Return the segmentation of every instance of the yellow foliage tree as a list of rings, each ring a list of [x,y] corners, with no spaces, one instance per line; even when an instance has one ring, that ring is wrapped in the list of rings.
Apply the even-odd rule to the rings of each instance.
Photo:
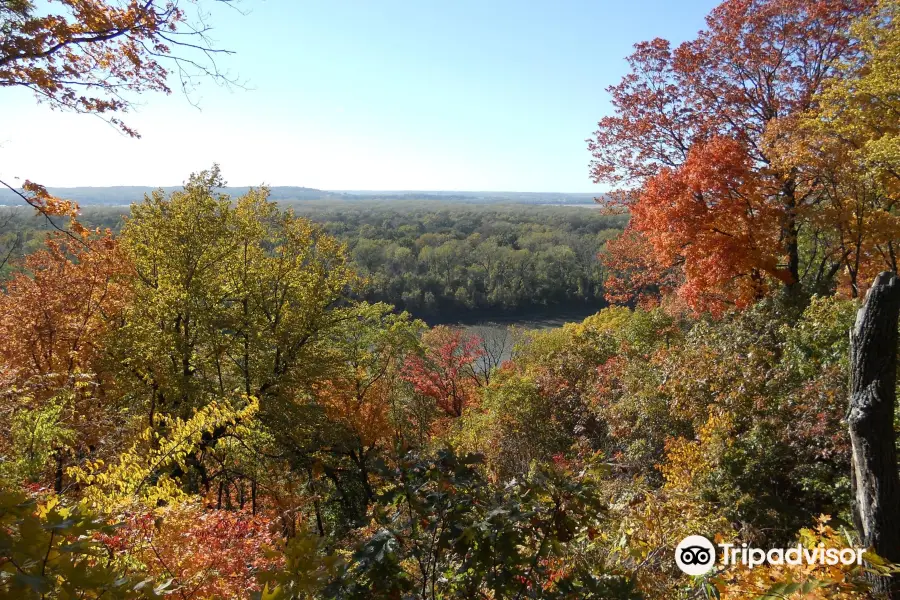
[[[227,403],[211,402],[197,411],[189,419],[164,418],[161,424],[166,433],[161,435],[158,429],[147,427],[133,446],[108,465],[100,460],[90,461],[69,470],[70,474],[81,487],[83,502],[93,509],[110,515],[138,502],[152,509],[186,498],[176,473],[188,470],[187,459],[197,452],[212,432],[232,430],[253,417],[259,409],[259,403],[251,397],[242,408],[236,408]]]

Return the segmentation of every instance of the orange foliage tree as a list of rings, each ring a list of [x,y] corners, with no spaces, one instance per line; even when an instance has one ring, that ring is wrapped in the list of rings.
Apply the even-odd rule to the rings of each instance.
[[[195,3],[177,1],[71,0],[49,0],[43,10],[38,10],[31,0],[11,0],[0,3],[0,19],[3,34],[0,38],[0,87],[21,87],[33,91],[39,100],[55,108],[100,116],[130,136],[139,135],[114,115],[128,111],[132,104],[126,94],[156,91],[170,93],[167,77],[175,70],[183,88],[188,91],[198,75],[211,76],[221,82],[229,80],[217,69],[214,54],[223,51],[213,47],[208,36],[209,29],[200,14],[192,19],[184,7]]]
[[[665,167],[645,184],[640,201],[633,206],[632,215],[636,224],[648,228],[648,237],[657,259],[668,266],[681,263],[685,283],[678,288],[678,293],[695,309],[715,309],[731,301],[741,307],[764,295],[770,280],[793,281],[789,272],[780,265],[779,236],[780,212],[766,200],[772,195],[765,189],[765,182],[754,176],[751,161],[739,142],[732,138],[718,137],[707,142],[694,144],[682,166],[677,169]]]
[[[101,541],[112,554],[142,564],[148,573],[162,581],[170,581],[168,589],[173,596],[185,600],[209,598],[251,598],[259,589],[256,577],[257,571],[274,569],[284,561],[273,551],[280,541],[277,530],[266,516],[252,515],[245,511],[209,510],[196,501],[169,507],[158,513],[145,511],[129,512],[115,533],[101,536]]]
[[[852,22],[872,5],[869,0],[726,0],[707,17],[707,30],[673,50],[666,39],[639,43],[629,61],[631,70],[618,85],[609,88],[615,113],[602,119],[588,146],[594,158],[591,168],[593,180],[614,185],[613,199],[629,208],[632,216],[628,234],[643,237],[663,267],[678,270],[683,278],[678,290],[695,310],[718,309],[749,304],[776,285],[819,287],[835,274],[830,259],[811,266],[804,264],[803,236],[814,235],[811,214],[816,208],[819,182],[801,181],[795,169],[779,168],[767,132],[775,123],[813,108],[816,96],[827,79],[841,76],[836,61],[855,52],[855,42],[846,35]],[[624,256],[618,270],[640,269]]]
[[[63,385],[79,374],[95,371],[105,332],[110,329],[129,297],[125,276],[129,270],[129,262],[121,255],[117,242],[108,235],[82,244],[72,242],[60,236],[48,238],[45,248],[26,257],[23,271],[15,275],[6,285],[6,293],[0,296],[0,336],[4,341],[0,352],[6,384],[22,385],[39,378],[56,386]]]
[[[393,439],[399,438],[398,423],[392,420],[392,406],[397,403],[397,395],[405,355],[415,347],[416,336],[423,324],[410,319],[406,313],[393,314],[390,305],[361,303],[356,308],[356,318],[347,320],[334,337],[334,348],[338,357],[337,366],[326,380],[314,386],[317,398],[330,422],[327,429],[337,430],[326,445],[330,454],[348,458],[369,502],[375,497],[372,484],[373,460]],[[325,463],[325,472],[333,468]]]
[[[58,428],[52,439],[39,442],[32,436],[29,453],[34,453],[34,444],[53,444],[56,461],[55,488],[61,489],[64,462],[69,451],[95,448],[105,439],[125,434],[112,402],[107,398],[112,378],[107,376],[102,360],[107,333],[113,328],[130,295],[124,276],[130,268],[119,252],[117,243],[109,236],[76,243],[62,236],[47,238],[46,248],[28,256],[21,271],[6,282],[6,293],[0,296],[0,395],[0,418],[15,425],[0,434],[0,446],[18,438],[24,443],[21,426],[38,430],[40,421],[49,420]]]

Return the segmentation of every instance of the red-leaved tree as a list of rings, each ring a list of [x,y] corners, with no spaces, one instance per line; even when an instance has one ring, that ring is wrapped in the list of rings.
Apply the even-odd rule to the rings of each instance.
[[[827,77],[841,77],[836,61],[857,51],[847,34],[853,20],[871,7],[871,0],[726,0],[707,17],[707,29],[674,50],[662,39],[639,43],[629,59],[630,71],[619,84],[609,88],[615,113],[601,120],[588,144],[593,156],[591,171],[594,181],[613,185],[612,199],[631,210],[628,236],[642,236],[662,271],[676,270],[682,279],[676,291],[696,310],[715,310],[745,305],[781,285],[795,290],[800,282],[816,288],[835,274],[830,260],[814,265],[804,264],[800,240],[822,221],[811,217],[820,196],[819,182],[801,178],[795,168],[781,168],[774,158],[774,124],[810,110]],[[620,282],[642,266],[625,255],[607,265]]]
[[[447,417],[461,417],[464,409],[472,403],[478,382],[473,367],[476,360],[482,355],[481,340],[475,336],[467,336],[463,330],[439,325],[422,335],[423,355],[412,355],[407,358],[403,370],[403,378],[413,384],[416,392],[435,400],[437,406]]]

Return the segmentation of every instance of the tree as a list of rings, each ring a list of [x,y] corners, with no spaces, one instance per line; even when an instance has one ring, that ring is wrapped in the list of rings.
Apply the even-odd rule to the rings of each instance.
[[[844,75],[830,79],[820,95],[818,111],[812,116],[819,119],[827,131],[849,143],[857,150],[863,166],[885,179],[895,195],[900,178],[900,140],[897,135],[897,114],[900,109],[900,84],[897,75],[900,71],[900,28],[897,23],[900,5],[896,0],[880,0],[872,10],[854,23],[850,36],[857,44],[859,51],[845,59],[840,65]]]
[[[808,269],[801,252],[803,236],[813,236],[813,223],[807,215],[816,205],[818,187],[803,187],[792,169],[778,169],[767,133],[773,124],[809,110],[827,78],[841,76],[835,61],[853,55],[857,44],[845,35],[854,19],[865,12],[872,3],[867,0],[829,2],[818,0],[726,0],[707,17],[707,29],[673,51],[664,39],[639,43],[629,61],[631,72],[617,85],[610,88],[615,114],[604,118],[588,144],[594,158],[591,168],[592,179],[617,186],[612,196],[631,210],[630,230],[645,239],[663,267],[681,270],[684,280],[678,291],[698,310],[749,304],[775,284],[797,291],[802,283],[817,288],[833,271]]]
[[[415,387],[416,392],[433,399],[440,410],[448,417],[461,417],[464,409],[474,401],[474,392],[478,382],[473,369],[473,364],[481,355],[480,340],[466,335],[464,331],[443,326],[438,326],[425,333],[421,339],[425,350],[422,356],[412,355],[408,357],[403,370],[403,377]]]
[[[113,370],[105,361],[107,344],[130,300],[130,267],[115,239],[107,236],[75,243],[63,236],[48,237],[45,248],[28,256],[19,272],[8,281],[5,294],[0,295],[0,335],[4,341],[0,350],[0,396],[4,399],[0,412],[13,426],[0,433],[0,447],[6,442],[30,456],[29,478],[40,482],[46,466],[46,460],[34,461],[38,457],[55,459],[54,485],[58,491],[63,485],[64,466],[72,451],[85,452],[100,445],[102,439],[111,440],[110,432],[126,435],[114,397]],[[27,446],[19,446],[27,439]]]
[[[276,437],[289,439],[288,446],[307,467],[311,481],[315,473],[323,473],[333,484],[345,507],[355,504],[347,491],[355,485],[362,488],[360,519],[375,497],[375,485],[372,480],[377,474],[376,463],[385,458],[391,443],[401,445],[404,440],[400,392],[400,373],[406,354],[415,348],[417,335],[425,325],[409,319],[407,313],[393,314],[390,305],[359,303],[355,318],[349,319],[333,331],[330,347],[335,356],[335,363],[314,385],[314,401],[324,412],[324,426],[309,429],[310,439],[297,435],[285,436],[279,432]],[[302,411],[288,411],[283,422],[287,428],[291,420],[304,418]],[[320,535],[325,535],[320,506],[317,501],[314,506]]]
[[[168,198],[160,190],[133,207],[120,239],[126,256],[134,267],[134,299],[112,349],[121,359],[123,383],[133,382],[138,393],[147,396],[149,425],[153,425],[157,410],[185,417],[211,397],[212,392],[245,388],[240,382],[218,382],[216,366],[224,336],[221,330],[224,301],[228,299],[225,286],[223,262],[239,250],[230,198],[213,191],[224,184],[217,169],[191,176],[184,189]]]
[[[865,284],[885,269],[896,272],[898,268],[896,239],[900,236],[900,221],[896,209],[900,188],[900,144],[897,137],[897,114],[900,109],[897,75],[900,71],[900,35],[897,23],[900,6],[893,0],[883,0],[854,23],[849,34],[858,50],[838,63],[838,75],[828,79],[816,98],[817,106],[794,121],[773,129],[771,136],[779,140],[773,147],[779,154],[784,166],[796,170],[800,180],[821,181],[821,218],[832,225],[830,245],[835,248],[837,256],[812,252],[832,262],[831,269],[841,268],[843,284],[850,296],[857,297],[865,293]]]
[[[176,70],[183,90],[190,92],[198,76],[209,76],[224,84],[231,80],[218,69],[215,55],[226,51],[214,48],[208,36],[210,30],[202,13],[192,17],[185,8],[186,2],[100,0],[89,2],[78,0],[50,0],[46,10],[39,10],[31,0],[3,0],[0,4],[0,87],[23,87],[34,92],[38,99],[53,108],[100,116],[128,135],[138,137],[138,133],[122,122],[118,115],[133,108],[128,94],[148,92],[171,93],[167,77]],[[232,0],[217,0],[228,4]]]
[[[513,345],[513,336],[508,326],[497,324],[487,324],[470,328],[470,334],[475,336],[480,342],[480,354],[474,364],[474,375],[483,386],[488,386],[495,370],[499,368],[503,362],[510,358]]]
[[[853,515],[856,528],[863,546],[870,548],[881,557],[894,563],[900,562],[900,523],[897,518],[900,507],[900,487],[894,426],[898,336],[898,320],[900,316],[900,282],[895,274],[885,271],[875,280],[851,332],[851,389],[848,419],[852,449],[851,470],[853,489]],[[900,598],[900,576],[877,576],[872,577],[873,591],[887,594],[888,599]]]
[[[454,432],[457,447],[483,454],[490,473],[496,481],[507,481],[525,476],[534,464],[545,462],[551,457],[562,456],[574,446],[576,437],[570,422],[563,413],[565,408],[555,397],[543,395],[532,377],[507,369],[496,374],[489,386],[483,389],[478,408],[465,413]]]
[[[318,399],[324,406],[328,417],[351,433],[353,441],[348,450],[355,461],[364,461],[365,455],[392,438],[391,409],[405,356],[415,348],[416,338],[423,325],[420,321],[410,320],[407,313],[393,314],[390,305],[360,303],[356,317],[343,323],[333,334],[333,348],[338,360],[336,366],[315,386]]]
[[[793,282],[792,276],[779,265],[779,222],[782,214],[767,201],[767,194],[758,178],[754,176],[751,160],[737,140],[727,137],[717,137],[705,143],[694,143],[679,170],[664,168],[644,185],[640,201],[632,207],[631,214],[635,224],[663,234],[647,234],[659,262],[668,265],[681,264],[684,280],[677,292],[689,305],[699,310],[718,309],[728,302],[743,308],[767,294],[769,281]]]
[[[384,406],[392,391],[380,377],[394,371],[399,334],[392,339],[385,306],[360,307],[349,297],[358,281],[347,263],[343,245],[306,219],[299,218],[269,202],[266,189],[252,190],[235,201],[216,190],[224,185],[217,168],[193,175],[183,190],[167,195],[160,190],[134,206],[121,236],[123,251],[132,264],[134,297],[108,349],[119,368],[118,380],[144,422],[163,433],[171,416],[185,419],[212,402],[258,398],[260,417],[247,423],[239,444],[224,444],[225,430],[213,430],[185,467],[184,485],[190,491],[208,493],[217,483],[219,504],[227,507],[249,479],[253,505],[260,483],[268,484],[268,493],[282,510],[284,532],[293,532],[298,505],[297,481],[317,478],[312,469],[326,465],[340,487],[349,480],[354,492],[338,492],[347,512],[359,520],[365,509],[364,492],[374,449],[383,443]],[[270,465],[287,463],[294,469],[275,475]],[[368,387],[359,399],[355,396],[356,384]]]
[[[116,241],[109,235],[82,245],[57,236],[46,239],[45,249],[29,255],[24,262],[24,269],[11,278],[0,300],[0,333],[4,340],[0,358],[7,370],[5,375],[21,386],[34,379],[54,380],[56,387],[72,383],[76,375],[96,372],[104,338],[124,308],[129,296],[128,278],[131,272]]]
[[[328,331],[353,316],[346,294],[357,281],[348,266],[342,245],[309,221],[281,211],[267,199],[266,189],[253,190],[233,204],[229,197],[214,190],[224,185],[217,168],[193,175],[183,190],[167,197],[161,190],[134,207],[121,236],[123,248],[134,267],[135,300],[117,334],[115,350],[121,358],[123,381],[128,381],[147,401],[148,418],[151,423],[157,410],[184,416],[210,399],[238,393],[259,398],[266,414],[276,409],[271,402],[291,397],[291,392],[313,380],[327,355],[324,351]]]

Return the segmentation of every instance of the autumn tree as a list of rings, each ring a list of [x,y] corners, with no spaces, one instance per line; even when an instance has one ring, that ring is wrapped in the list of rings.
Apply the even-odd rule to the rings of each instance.
[[[897,142],[898,102],[897,75],[900,71],[900,35],[896,24],[900,7],[896,2],[882,1],[852,25],[850,35],[858,51],[838,62],[839,73],[825,82],[814,109],[776,128],[769,135],[777,140],[772,146],[783,166],[798,172],[798,180],[819,181],[821,207],[813,216],[826,240],[811,247],[810,260],[831,260],[833,269],[841,268],[840,283],[848,295],[858,298],[880,270],[898,271],[896,239],[900,236],[900,219],[895,213],[900,190],[900,146]],[[829,246],[834,249],[831,257],[826,253]]]
[[[121,357],[123,383],[133,382],[136,392],[147,397],[148,423],[153,425],[157,411],[185,416],[208,400],[215,389],[224,390],[225,382],[218,386],[215,364],[217,352],[215,320],[225,301],[222,260],[237,251],[237,241],[233,238],[234,220],[229,198],[212,191],[223,182],[215,170],[192,177],[183,190],[168,198],[160,191],[134,207],[121,237],[124,253],[134,268],[135,300],[111,350]],[[229,393],[236,385],[229,382]]]
[[[490,385],[483,389],[478,407],[465,413],[454,433],[456,447],[484,455],[487,469],[499,482],[527,475],[533,464],[548,461],[549,457],[566,455],[575,442],[575,436],[566,419],[559,418],[564,410],[554,397],[545,397],[532,374],[521,374],[511,369],[505,369],[495,374]]]
[[[469,336],[462,330],[439,325],[422,336],[423,352],[421,356],[413,355],[408,358],[404,366],[403,377],[412,384],[417,392],[434,400],[437,406],[444,415],[450,417],[461,417],[464,409],[474,401],[478,380],[472,367],[482,354],[479,340],[473,336]]]
[[[265,413],[271,408],[268,401],[308,382],[316,371],[327,331],[350,316],[345,295],[353,281],[341,244],[308,221],[281,211],[267,199],[266,189],[254,190],[235,202],[215,190],[223,184],[217,168],[194,175],[182,191],[168,196],[159,191],[134,206],[121,238],[125,254],[133,264],[135,299],[117,336],[115,351],[122,358],[123,376],[146,399],[149,422],[158,411],[185,416],[212,398],[241,394],[263,399]]]
[[[897,24],[900,6],[896,0],[880,0],[871,11],[856,21],[851,28],[851,38],[856,42],[858,51],[841,62],[839,66],[846,75],[830,79],[820,94],[818,109],[813,115],[829,133],[849,143],[857,153],[861,165],[880,177],[884,177],[894,196],[900,177],[900,144],[897,137],[898,121],[897,114],[900,109],[900,92],[897,75],[900,70],[900,29]]]
[[[0,413],[11,426],[0,433],[0,446],[26,444],[20,451],[33,458],[52,456],[56,461],[55,486],[61,488],[64,465],[71,451],[87,452],[122,426],[111,392],[113,372],[105,362],[105,346],[130,298],[129,278],[131,273],[116,241],[108,236],[76,244],[62,235],[47,238],[45,248],[28,256],[17,273],[7,282],[5,293],[0,296],[0,336],[4,340],[0,352]],[[45,465],[36,463],[30,475],[39,482]]]
[[[409,318],[406,313],[394,314],[390,305],[361,303],[353,307],[354,315],[328,332],[328,344],[321,347],[328,360],[319,362],[322,370],[311,385],[310,395],[300,394],[278,404],[279,410],[268,415],[268,422],[275,438],[285,451],[292,466],[306,477],[319,535],[326,535],[323,513],[327,508],[321,500],[331,501],[352,520],[362,521],[376,494],[379,462],[390,458],[392,448],[403,445],[404,429],[401,371],[406,355],[416,347],[417,337],[424,325]]]
[[[194,412],[223,401],[239,407],[258,399],[259,415],[239,422],[237,431],[211,427],[184,462],[166,470],[186,491],[207,496],[218,508],[249,504],[253,509],[264,503],[257,497],[265,489],[267,506],[278,506],[278,522],[285,534],[293,534],[302,499],[300,479],[307,480],[314,461],[306,460],[332,443],[337,432],[359,433],[360,440],[349,434],[339,438],[342,460],[355,456],[366,473],[372,446],[382,438],[370,438],[368,429],[355,432],[351,425],[369,426],[368,417],[382,418],[378,384],[364,396],[367,417],[345,413],[348,421],[326,424],[323,407],[311,401],[322,381],[348,382],[364,375],[337,366],[346,358],[337,346],[361,314],[349,295],[358,282],[348,266],[343,245],[306,219],[299,218],[268,201],[266,189],[253,190],[234,200],[218,191],[224,185],[217,168],[193,175],[182,190],[168,195],[159,190],[134,206],[120,238],[124,257],[132,266],[130,281],[133,296],[105,350],[115,368],[120,394],[130,400],[130,415],[161,436],[171,429],[173,419],[190,419]],[[372,316],[374,330],[387,324]],[[358,465],[348,471],[358,483]],[[336,434],[324,439],[309,432]]]
[[[513,334],[507,326],[498,327],[488,324],[488,325],[472,327],[469,331],[480,340],[480,355],[473,366],[473,373],[481,384],[485,386],[489,384],[495,370],[499,369],[504,362],[510,358],[513,345]]]
[[[130,271],[116,241],[109,236],[91,241],[86,247],[58,236],[47,238],[44,249],[27,256],[22,269],[6,283],[6,293],[0,297],[0,328],[4,341],[0,354],[8,376],[21,385],[33,378],[55,378],[57,386],[78,374],[94,370],[103,338],[125,306],[128,296],[127,278]]]
[[[858,44],[846,35],[854,19],[871,7],[869,0],[830,2],[818,0],[726,0],[707,17],[707,28],[696,37],[674,49],[662,38],[638,44],[629,59],[630,71],[620,83],[609,88],[615,113],[603,119],[588,146],[594,158],[590,171],[595,182],[613,185],[613,198],[631,211],[630,234],[643,237],[663,267],[677,269],[684,278],[677,291],[697,310],[745,306],[774,288],[822,287],[835,273],[830,260],[815,266],[807,264],[803,245],[815,235],[816,222],[811,218],[821,194],[819,181],[802,181],[794,169],[779,168],[767,134],[775,124],[811,110],[826,80],[842,76],[837,62],[856,53]]]
[[[0,87],[21,87],[32,91],[38,100],[53,108],[100,116],[130,136],[139,136],[117,116],[131,109],[133,101],[128,95],[149,92],[171,93],[168,78],[175,71],[184,90],[190,92],[198,76],[210,76],[220,83],[229,83],[229,78],[219,70],[215,56],[225,51],[212,46],[203,12],[194,15],[189,9],[193,3],[178,2],[103,0],[88,2],[77,0],[52,0],[41,10],[30,0],[2,0],[0,8]],[[232,0],[217,0],[228,4]]]

